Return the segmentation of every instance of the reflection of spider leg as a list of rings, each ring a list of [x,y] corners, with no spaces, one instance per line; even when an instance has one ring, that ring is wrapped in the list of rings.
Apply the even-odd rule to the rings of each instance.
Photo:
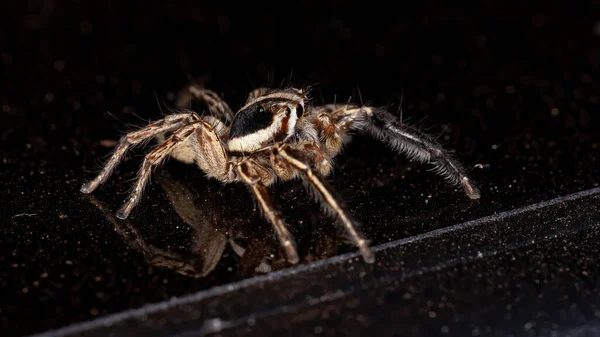
[[[293,239],[281,217],[275,208],[268,193],[266,186],[260,181],[260,175],[255,171],[262,169],[252,161],[246,160],[239,164],[236,169],[242,180],[245,183],[249,186],[260,206],[263,214],[273,226],[276,232],[279,241],[286,253],[289,263],[296,264],[299,260]]]
[[[166,250],[158,248],[146,242],[133,224],[127,220],[123,221],[118,220],[106,206],[91,195],[87,197],[90,202],[98,208],[110,223],[114,226],[115,230],[132,249],[139,251],[150,264],[154,266],[170,268],[181,274],[197,277],[204,276],[205,274],[199,275],[195,265],[186,261],[186,258],[179,254],[170,252]]]
[[[116,216],[121,219],[124,219],[128,217],[131,211],[138,204],[144,188],[150,176],[152,169],[166,159],[177,146],[187,140],[197,129],[209,126],[203,122],[198,122],[184,127],[176,131],[163,143],[158,146],[146,156],[139,172],[136,184],[134,188],[123,207],[117,212]]]
[[[239,273],[242,275],[251,275],[257,273],[266,273],[273,270],[270,260],[267,257],[271,247],[272,239],[272,235],[265,235],[262,239],[252,240],[248,243],[247,248],[241,247],[232,237],[229,241],[233,251],[241,258],[239,268]]]
[[[365,261],[369,263],[374,263],[374,256],[371,251],[366,240],[350,219],[350,217],[335,198],[331,192],[331,188],[327,186],[324,180],[318,172],[318,170],[314,170],[306,163],[299,159],[301,156],[293,154],[295,151],[288,146],[274,148],[276,155],[295,169],[299,171],[314,190],[316,194],[338,218],[343,225],[351,240],[359,249]],[[315,146],[314,151],[320,151]],[[291,150],[286,150],[287,147]]]
[[[97,187],[108,179],[118,164],[124,157],[129,148],[143,143],[160,134],[181,128],[184,125],[192,123],[198,119],[197,115],[190,113],[181,113],[183,114],[168,115],[165,119],[159,120],[141,129],[129,133],[122,138],[118,146],[114,151],[111,157],[102,170],[94,179],[85,184],[81,188],[81,192],[88,194],[94,191]]]
[[[198,195],[190,187],[190,182],[183,179],[173,177],[168,170],[158,170],[156,177],[157,183],[162,187],[178,216],[188,225],[193,229],[191,249],[191,254],[190,258],[194,260],[197,255],[197,263],[201,262],[201,266],[199,269],[204,276],[214,269],[221,258],[227,244],[227,238],[225,234],[228,228],[222,228],[229,223],[223,215],[223,209],[222,204],[216,204],[209,202],[214,199],[198,198]]]
[[[330,105],[321,107],[323,119],[331,123],[324,125],[322,136],[326,145],[331,144],[335,146],[329,146],[332,152],[337,153],[342,138],[348,130],[364,130],[372,136],[384,142],[398,152],[406,154],[409,158],[425,163],[430,163],[434,165],[434,171],[445,178],[449,182],[454,185],[460,184],[469,198],[477,200],[480,196],[480,192],[470,181],[462,164],[452,157],[435,139],[411,126],[402,123],[394,116],[385,110],[372,107],[342,106],[337,109]]]
[[[217,118],[223,118],[229,122],[233,121],[234,114],[228,104],[223,100],[214,91],[203,88],[195,83],[187,86],[180,92],[175,105],[179,109],[189,109],[192,99],[197,99],[206,103],[212,115]]]

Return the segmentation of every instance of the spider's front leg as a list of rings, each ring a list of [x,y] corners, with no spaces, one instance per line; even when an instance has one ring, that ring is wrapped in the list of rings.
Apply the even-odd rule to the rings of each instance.
[[[164,118],[136,131],[128,133],[126,136],[122,137],[117,147],[114,151],[111,157],[102,170],[95,178],[82,186],[80,192],[87,194],[92,193],[96,188],[108,179],[116,167],[126,154],[130,148],[148,141],[158,135],[178,129],[185,125],[192,123],[198,120],[198,116],[193,113],[183,113],[179,114],[169,115]]]
[[[130,194],[122,208],[117,212],[116,216],[121,219],[126,219],[129,215],[131,211],[139,202],[145,186],[149,179],[152,169],[161,163],[177,148],[182,145],[198,130],[208,129],[211,130],[211,126],[207,123],[203,121],[199,121],[181,128],[176,131],[164,142],[158,146],[146,156],[139,171],[137,180],[134,189]]]
[[[402,123],[395,117],[385,110],[372,107],[347,106],[332,111],[329,118],[333,121],[336,132],[331,134],[338,138],[348,130],[364,130],[372,136],[383,141],[396,151],[407,154],[410,159],[414,159],[424,163],[430,163],[434,165],[434,171],[447,179],[451,184],[456,185],[460,184],[469,198],[474,199],[480,199],[480,192],[470,181],[462,164],[443,148],[440,143],[428,135],[408,125]],[[333,136],[325,135],[325,139]]]
[[[139,202],[145,186],[149,179],[152,169],[161,163],[178,149],[191,147],[194,154],[197,165],[209,176],[214,177],[224,182],[229,182],[233,180],[231,165],[227,165],[227,160],[225,151],[220,141],[219,136],[213,125],[204,119],[197,119],[192,123],[184,126],[175,131],[169,138],[159,145],[146,156],[140,169],[134,189],[130,194],[122,208],[117,212],[116,216],[121,219],[126,219],[132,210]]]
[[[338,200],[334,197],[333,190],[327,183],[323,177],[322,172],[329,173],[331,163],[329,158],[317,144],[313,142],[303,142],[294,147],[288,144],[277,146],[272,149],[273,157],[272,156],[273,165],[281,170],[286,166],[290,167],[301,175],[312,189],[313,192],[324,205],[327,210],[341,222],[350,238],[359,249],[366,263],[374,263],[374,257],[367,240],[363,236],[350,216]],[[292,178],[294,175],[287,173],[285,176]]]

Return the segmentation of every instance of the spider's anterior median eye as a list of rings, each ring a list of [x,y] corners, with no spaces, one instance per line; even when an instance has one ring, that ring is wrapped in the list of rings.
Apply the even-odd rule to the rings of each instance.
[[[246,135],[268,127],[273,123],[273,114],[265,109],[264,105],[254,105],[248,107],[245,109],[238,112],[233,121],[230,130],[230,137],[233,138]]]

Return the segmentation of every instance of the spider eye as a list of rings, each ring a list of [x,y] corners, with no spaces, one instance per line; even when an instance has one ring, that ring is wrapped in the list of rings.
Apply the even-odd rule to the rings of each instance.
[[[298,118],[299,118],[303,115],[304,109],[302,105],[303,104],[298,104],[296,108],[296,113]]]
[[[288,107],[286,107],[286,113],[285,111],[286,116],[290,116],[291,112],[291,109]]]
[[[230,138],[240,137],[268,127],[273,123],[273,114],[268,112],[264,106],[259,104],[260,105],[250,106],[245,109],[238,112],[235,117],[230,129]]]

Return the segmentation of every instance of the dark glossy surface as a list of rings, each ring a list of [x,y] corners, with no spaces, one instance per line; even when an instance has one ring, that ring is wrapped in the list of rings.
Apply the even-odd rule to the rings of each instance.
[[[227,324],[222,334],[241,335],[292,328],[302,334],[400,333],[470,335],[542,334],[546,331],[595,326],[598,300],[597,195],[587,195],[488,223],[480,219],[472,229],[452,229],[455,225],[598,186],[600,87],[596,79],[600,62],[597,2],[509,7],[491,2],[469,9],[438,7],[428,3],[399,12],[370,11],[362,5],[335,4],[334,10],[304,2],[293,20],[271,10],[246,16],[196,4],[119,7],[116,3],[99,6],[30,1],[9,10],[1,24],[0,139],[0,323],[5,336],[36,333],[207,290],[190,309],[167,308],[144,321],[135,320],[109,328],[121,333],[141,324],[158,335],[170,331],[217,332]],[[367,266],[358,258],[311,262],[353,250],[298,184],[278,185],[272,190],[298,242],[303,267],[254,279],[257,274],[287,268],[269,226],[261,219],[246,188],[207,180],[193,167],[171,162],[156,172],[142,202],[125,222],[113,217],[130,187],[145,150],[137,149],[102,188],[89,197],[79,194],[81,183],[92,177],[111,150],[111,143],[130,128],[161,116],[157,100],[171,106],[175,92],[188,82],[186,75],[198,76],[237,108],[253,84],[265,85],[268,70],[274,72],[276,85],[294,69],[293,83],[319,83],[314,100],[346,101],[359,84],[362,97],[373,105],[391,104],[394,112],[403,92],[404,116],[435,133],[467,166],[483,165],[470,173],[482,191],[482,200],[472,201],[422,166],[410,163],[373,140],[359,135],[338,158],[338,167],[330,180],[374,245],[408,239],[377,250],[375,266]],[[89,334],[106,335],[106,331],[87,330]],[[418,236],[439,229],[434,236]]]
[[[597,244],[600,189],[590,190],[452,226],[377,247],[379,260],[375,266],[362,264],[358,254],[346,255],[317,263],[256,278],[227,287],[220,287],[159,305],[154,305],[86,324],[78,325],[60,331],[60,336],[104,336],[111,332],[120,335],[141,334],[151,336],[175,335],[196,336],[283,335],[292,331],[298,335],[444,335],[463,336],[496,335],[500,336],[557,335],[591,335],[598,332],[598,276],[594,256],[598,254]]]

